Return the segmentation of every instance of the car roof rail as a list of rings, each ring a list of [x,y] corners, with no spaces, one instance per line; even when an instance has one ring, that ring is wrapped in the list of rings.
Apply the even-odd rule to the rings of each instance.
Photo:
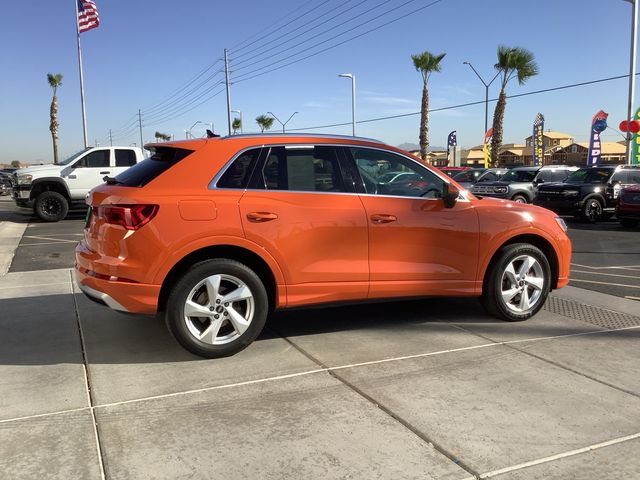
[[[244,134],[228,135],[220,138],[223,140],[228,140],[236,138],[255,138],[276,137],[299,138],[307,138],[312,137],[343,140],[356,140],[377,143],[386,145],[386,143],[380,140],[366,137],[351,136],[345,135],[309,133],[284,133],[269,132],[265,133],[256,133]]]

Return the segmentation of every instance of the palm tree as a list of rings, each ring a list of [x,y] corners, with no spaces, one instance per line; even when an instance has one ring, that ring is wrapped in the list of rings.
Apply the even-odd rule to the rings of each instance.
[[[162,133],[157,131],[156,130],[155,135],[156,141],[162,140],[163,141],[167,141],[171,140],[171,135]]]
[[[55,74],[47,73],[47,80],[53,91],[52,101],[50,107],[50,126],[49,128],[52,136],[54,164],[58,164],[58,150],[57,145],[58,135],[57,137],[59,124],[57,118],[58,109],[57,102],[57,88],[62,85],[61,81],[63,77],[61,74]]]
[[[434,55],[427,51],[411,56],[415,69],[421,73],[423,81],[421,108],[420,130],[419,132],[420,154],[421,158],[425,160],[427,156],[427,152],[429,144],[428,137],[428,116],[429,102],[427,84],[432,72],[440,72],[441,68],[440,63],[446,54]]]
[[[523,48],[517,47],[507,47],[502,45],[498,47],[497,56],[498,61],[495,65],[495,69],[500,73],[501,84],[501,88],[497,104],[494,111],[493,124],[493,133],[491,143],[491,166],[499,166],[498,154],[502,144],[503,134],[503,124],[506,105],[506,94],[505,90],[507,85],[512,79],[517,78],[519,84],[522,85],[529,79],[538,74],[538,66],[534,59],[533,53]]]
[[[257,117],[256,117],[255,121],[259,126],[261,130],[262,134],[265,130],[269,130],[273,124],[274,120],[275,119],[271,117],[266,115],[261,115]]]
[[[235,135],[240,128],[241,130],[241,120],[238,118],[234,118],[233,122],[232,123],[233,134]]]

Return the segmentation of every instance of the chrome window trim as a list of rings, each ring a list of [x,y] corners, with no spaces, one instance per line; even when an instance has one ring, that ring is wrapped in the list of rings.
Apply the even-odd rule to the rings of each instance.
[[[249,192],[283,192],[303,194],[340,195],[350,195],[367,196],[383,198],[397,198],[431,200],[440,200],[440,199],[409,196],[391,195],[385,195],[351,192],[330,192],[308,191],[282,190],[276,190],[241,188],[221,188],[216,185],[219,180],[238,157],[247,151],[255,148],[276,147],[284,147],[291,146],[291,148],[302,147],[309,147],[309,144],[281,143],[275,144],[263,144],[246,147],[238,152],[229,160],[209,183],[208,190],[220,190],[227,191],[231,190]],[[397,155],[410,161],[433,174],[451,186],[451,183],[446,175],[439,172],[431,170],[417,160],[406,155],[388,149],[369,146],[360,146],[363,148],[381,151]],[[465,202],[470,202],[470,200],[466,195],[467,190],[462,189],[458,197],[458,201]],[[345,148],[354,147],[354,144],[341,144],[327,143],[319,146],[347,147]],[[256,139],[262,135],[255,135]],[[315,148],[316,144],[311,146]]]

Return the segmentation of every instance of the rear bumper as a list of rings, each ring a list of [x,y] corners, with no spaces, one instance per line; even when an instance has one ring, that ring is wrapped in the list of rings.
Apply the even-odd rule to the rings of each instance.
[[[116,276],[107,277],[106,275],[97,273],[91,258],[94,254],[86,248],[85,242],[80,242],[77,246],[75,252],[76,259],[75,272],[76,282],[81,291],[91,299],[107,306],[115,310],[132,313],[147,314],[152,314],[156,313],[161,286],[139,283],[120,279]]]

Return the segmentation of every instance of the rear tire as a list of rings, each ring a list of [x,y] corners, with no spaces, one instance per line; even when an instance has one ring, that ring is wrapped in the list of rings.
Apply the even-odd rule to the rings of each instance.
[[[594,223],[601,219],[603,210],[603,207],[600,201],[596,198],[588,198],[585,202],[582,209],[582,219],[588,223]]]
[[[42,220],[48,222],[57,222],[64,219],[67,215],[69,208],[69,203],[65,197],[59,193],[54,191],[46,191],[39,194],[34,203],[34,213]]]
[[[213,259],[200,262],[191,267],[184,275],[177,280],[168,297],[165,318],[168,329],[177,341],[190,352],[205,358],[218,358],[232,355],[242,350],[252,343],[262,330],[269,312],[269,305],[267,292],[259,276],[245,265],[234,260],[226,259]]]
[[[497,254],[496,260],[492,262],[486,274],[481,298],[481,302],[488,314],[507,321],[522,321],[534,316],[543,306],[550,290],[551,282],[551,270],[548,260],[543,252],[538,248],[530,244],[521,243],[504,246]]]

